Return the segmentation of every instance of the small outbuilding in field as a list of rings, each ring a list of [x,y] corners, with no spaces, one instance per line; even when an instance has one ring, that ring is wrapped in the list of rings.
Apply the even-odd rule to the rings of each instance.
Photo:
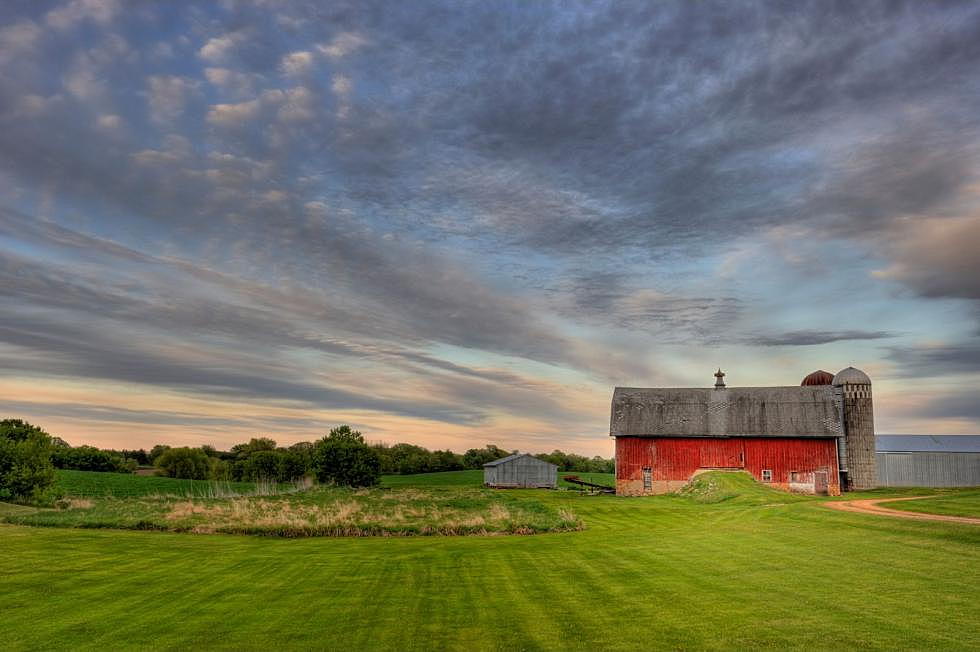
[[[557,465],[539,459],[527,453],[516,453],[512,455],[484,464],[484,485],[493,488],[556,488],[557,478]]]

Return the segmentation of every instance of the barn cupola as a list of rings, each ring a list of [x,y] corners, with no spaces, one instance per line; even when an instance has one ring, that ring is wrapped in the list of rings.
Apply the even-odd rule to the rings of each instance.
[[[804,378],[801,383],[801,386],[821,386],[832,385],[834,379],[834,375],[824,370],[818,370],[811,373]]]
[[[725,373],[719,368],[714,375],[716,379],[715,385],[714,385],[716,389],[722,389],[726,387],[724,380]]]

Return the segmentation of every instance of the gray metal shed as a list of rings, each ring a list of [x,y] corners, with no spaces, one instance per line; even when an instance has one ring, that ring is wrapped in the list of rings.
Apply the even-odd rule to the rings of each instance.
[[[881,486],[957,487],[962,486],[980,486],[980,436],[958,435],[879,435],[876,439],[876,452],[878,480]]]
[[[557,483],[557,466],[548,462],[541,460],[527,453],[518,453],[484,464],[484,478],[485,486],[496,488],[555,488]]]

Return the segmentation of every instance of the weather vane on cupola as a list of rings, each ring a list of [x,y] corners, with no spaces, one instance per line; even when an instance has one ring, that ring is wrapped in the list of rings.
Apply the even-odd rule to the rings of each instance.
[[[714,375],[716,378],[715,388],[718,389],[726,387],[725,383],[723,379],[726,374],[719,368],[718,371]]]

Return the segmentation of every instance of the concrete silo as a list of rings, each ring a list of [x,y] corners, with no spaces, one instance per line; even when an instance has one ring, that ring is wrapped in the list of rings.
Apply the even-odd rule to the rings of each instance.
[[[877,486],[877,478],[871,381],[867,374],[853,367],[848,367],[835,374],[832,384],[841,407],[841,419],[844,429],[844,435],[841,447],[841,463],[846,465],[841,468],[842,485],[849,489],[870,489]]]

